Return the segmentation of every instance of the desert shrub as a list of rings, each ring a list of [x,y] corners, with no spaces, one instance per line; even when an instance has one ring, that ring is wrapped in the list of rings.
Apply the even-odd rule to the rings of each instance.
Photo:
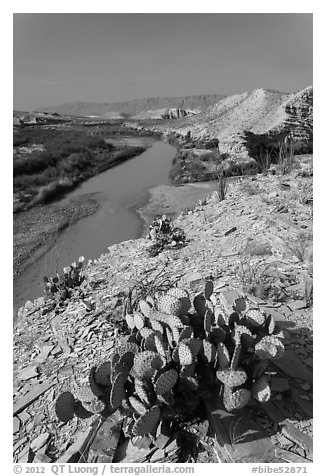
[[[306,271],[302,275],[301,279],[301,283],[303,291],[303,295],[305,300],[308,307],[311,307],[313,303],[313,279],[312,274]]]
[[[294,151],[292,139],[289,135],[284,138],[279,143],[279,151],[278,162],[280,169],[282,175],[285,175],[289,173],[293,170],[295,162],[294,155]]]
[[[265,147],[259,149],[259,154],[256,158],[257,165],[258,169],[259,172],[263,173],[267,173],[271,165],[272,161],[272,150],[267,147]]]
[[[228,190],[227,176],[224,170],[220,170],[222,171],[217,172],[217,191],[220,202],[226,198],[227,188]]]
[[[312,233],[300,232],[297,236],[293,237],[288,237],[283,240],[284,245],[286,251],[289,251],[295,256],[302,262],[306,261],[307,252],[310,253],[312,242]]]
[[[73,185],[73,181],[67,178],[60,178],[60,179],[49,183],[39,188],[38,192],[32,202],[32,206],[33,205],[41,203],[46,203],[50,201],[54,198],[61,194],[70,190]]]
[[[241,190],[246,194],[249,196],[251,196],[259,194],[261,191],[261,190],[258,184],[253,182],[250,182],[246,180],[246,181],[241,184]]]
[[[261,299],[265,299],[269,297],[274,300],[279,301],[283,300],[285,296],[282,289],[275,285],[276,278],[279,274],[277,271],[277,263],[269,263],[263,258],[257,260],[253,255],[249,255],[243,252],[236,267],[235,266],[234,274],[241,284],[243,288],[244,292],[252,294]]]
[[[166,249],[177,249],[185,245],[186,241],[186,237],[184,231],[177,227],[172,227],[170,219],[164,215],[162,217],[158,217],[154,219],[149,228],[149,234],[146,236],[153,241],[153,243],[148,250],[149,255],[153,257],[157,255],[161,252]]]
[[[243,251],[246,255],[253,256],[260,256],[271,255],[272,253],[271,245],[268,243],[262,241],[258,241],[253,239],[249,239],[246,244]]]

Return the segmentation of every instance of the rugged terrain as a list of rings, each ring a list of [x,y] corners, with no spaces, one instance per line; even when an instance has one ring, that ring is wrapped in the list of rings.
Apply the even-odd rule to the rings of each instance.
[[[271,163],[279,161],[281,156],[312,152],[313,122],[313,87],[308,87],[296,93],[288,94],[261,89],[227,97],[198,114],[179,119],[164,121],[142,121],[126,122],[125,126],[139,133],[160,133],[178,147],[179,151],[171,172],[171,178],[177,183],[208,180],[216,178],[217,167],[229,175],[251,174],[268,168]]]
[[[151,280],[161,271],[189,291],[192,297],[202,289],[206,279],[212,279],[217,298],[226,290],[235,290],[270,313],[286,332],[286,357],[275,370],[272,380],[272,399],[270,404],[252,404],[242,416],[249,426],[240,432],[239,417],[230,420],[235,426],[227,428],[231,433],[222,442],[220,433],[214,437],[207,435],[208,421],[214,434],[215,430],[212,406],[200,425],[193,426],[197,442],[197,451],[192,450],[186,462],[222,462],[225,448],[233,461],[244,461],[245,456],[255,462],[307,463],[312,460],[312,219],[312,176],[305,170],[312,157],[297,157],[297,167],[286,175],[259,175],[230,183],[225,200],[219,201],[217,192],[211,193],[190,210],[183,210],[175,220],[175,225],[183,229],[187,238],[186,247],[167,250],[154,257],[149,257],[150,240],[145,238],[110,246],[108,252],[86,266],[86,281],[82,284],[83,298],[77,293],[62,307],[55,310],[53,301],[41,299],[27,303],[20,311],[14,339],[14,462],[66,462],[84,450],[91,433],[95,431],[97,422],[75,418],[66,424],[59,423],[54,410],[55,400],[62,390],[70,388],[72,377],[79,383],[87,382],[90,368],[104,359],[115,344],[117,331],[124,333],[127,329],[122,318],[123,301],[135,281]],[[105,441],[103,432],[91,446],[88,461],[113,461],[123,461],[180,462],[180,449],[174,440],[162,449],[137,448],[129,441],[123,443],[125,454],[121,449],[119,415],[109,420]],[[175,200],[182,203],[182,186]],[[255,438],[246,437],[249,430],[255,433]],[[168,203],[173,215],[173,200]]]
[[[38,111],[43,111],[57,113],[61,115],[80,116],[101,116],[111,112],[119,113],[128,117],[135,116],[146,111],[170,108],[187,109],[197,109],[202,110],[215,103],[226,96],[217,94],[204,94],[200,95],[175,97],[160,97],[136,99],[128,101],[109,103],[76,102],[63,104],[58,106],[41,107]]]

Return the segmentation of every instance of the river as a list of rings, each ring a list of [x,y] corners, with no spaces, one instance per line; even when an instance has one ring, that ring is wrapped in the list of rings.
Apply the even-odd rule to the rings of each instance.
[[[21,273],[14,281],[14,311],[24,305],[27,300],[33,300],[43,295],[42,284],[43,276],[52,276],[57,272],[61,275],[63,267],[68,265],[77,260],[79,256],[84,256],[86,261],[93,259],[106,252],[107,248],[113,244],[141,237],[143,232],[143,222],[136,210],[144,205],[149,199],[148,189],[157,185],[170,183],[168,175],[176,150],[173,146],[153,138],[136,138],[137,142],[143,141],[151,146],[142,154],[110,169],[86,181],[55,204],[59,206],[65,206],[69,201],[84,197],[93,197],[100,203],[100,209],[95,213],[67,228],[58,235],[55,245]],[[127,143],[136,142],[133,138],[126,137],[118,139]]]

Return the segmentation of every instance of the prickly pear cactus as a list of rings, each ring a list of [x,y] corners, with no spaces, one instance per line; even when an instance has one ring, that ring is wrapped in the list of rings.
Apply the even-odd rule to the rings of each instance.
[[[117,340],[114,349],[105,361],[93,367],[89,375],[89,388],[79,387],[73,391],[63,393],[56,402],[56,411],[59,419],[66,422],[77,416],[83,417],[98,413],[107,415],[119,410],[124,417],[123,430],[126,436],[154,436],[164,422],[180,422],[192,416],[195,408],[200,404],[202,397],[214,388],[223,396],[223,405],[228,412],[235,412],[247,405],[251,398],[261,403],[268,401],[271,395],[268,379],[270,361],[280,358],[284,354],[283,331],[278,328],[273,318],[257,307],[252,308],[246,298],[233,292],[225,293],[221,300],[218,293],[213,293],[214,286],[212,281],[207,281],[203,292],[196,294],[191,303],[188,291],[181,288],[173,288],[165,293],[153,293],[138,301],[133,308],[132,302],[124,315],[128,328],[128,335]],[[228,302],[229,296],[235,296],[234,302]]]

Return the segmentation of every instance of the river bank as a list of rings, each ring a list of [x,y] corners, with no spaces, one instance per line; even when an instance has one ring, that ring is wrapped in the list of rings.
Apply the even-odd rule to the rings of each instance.
[[[101,207],[96,199],[89,197],[90,198],[78,199],[72,203],[68,203],[63,207],[58,207],[52,204],[48,204],[31,207],[25,210],[15,213],[13,217],[13,276],[17,277],[26,267],[32,263],[53,244],[59,232],[71,225],[97,211]],[[111,141],[117,149],[113,153],[111,158],[99,166],[89,170],[81,177],[76,177],[75,184],[70,188],[74,188],[80,183],[104,171],[112,168],[144,152],[151,145],[136,143],[127,144],[120,139],[116,141],[113,138]]]
[[[45,205],[32,208],[14,215],[14,225],[13,230],[14,234],[13,257],[13,277],[16,278],[26,267],[30,265],[51,247],[55,241],[59,233],[71,225],[95,212],[99,209],[100,205],[95,199],[90,198],[85,200],[77,200],[73,202],[65,207],[59,207],[52,205]]]
[[[165,214],[167,216],[172,220],[176,218],[180,213],[189,211],[200,201],[204,200],[209,194],[213,192],[216,187],[216,182],[199,182],[197,183],[189,183],[178,186],[166,185],[159,185],[148,190],[150,195],[149,200],[146,205],[138,210],[145,223],[146,228],[156,216]]]

